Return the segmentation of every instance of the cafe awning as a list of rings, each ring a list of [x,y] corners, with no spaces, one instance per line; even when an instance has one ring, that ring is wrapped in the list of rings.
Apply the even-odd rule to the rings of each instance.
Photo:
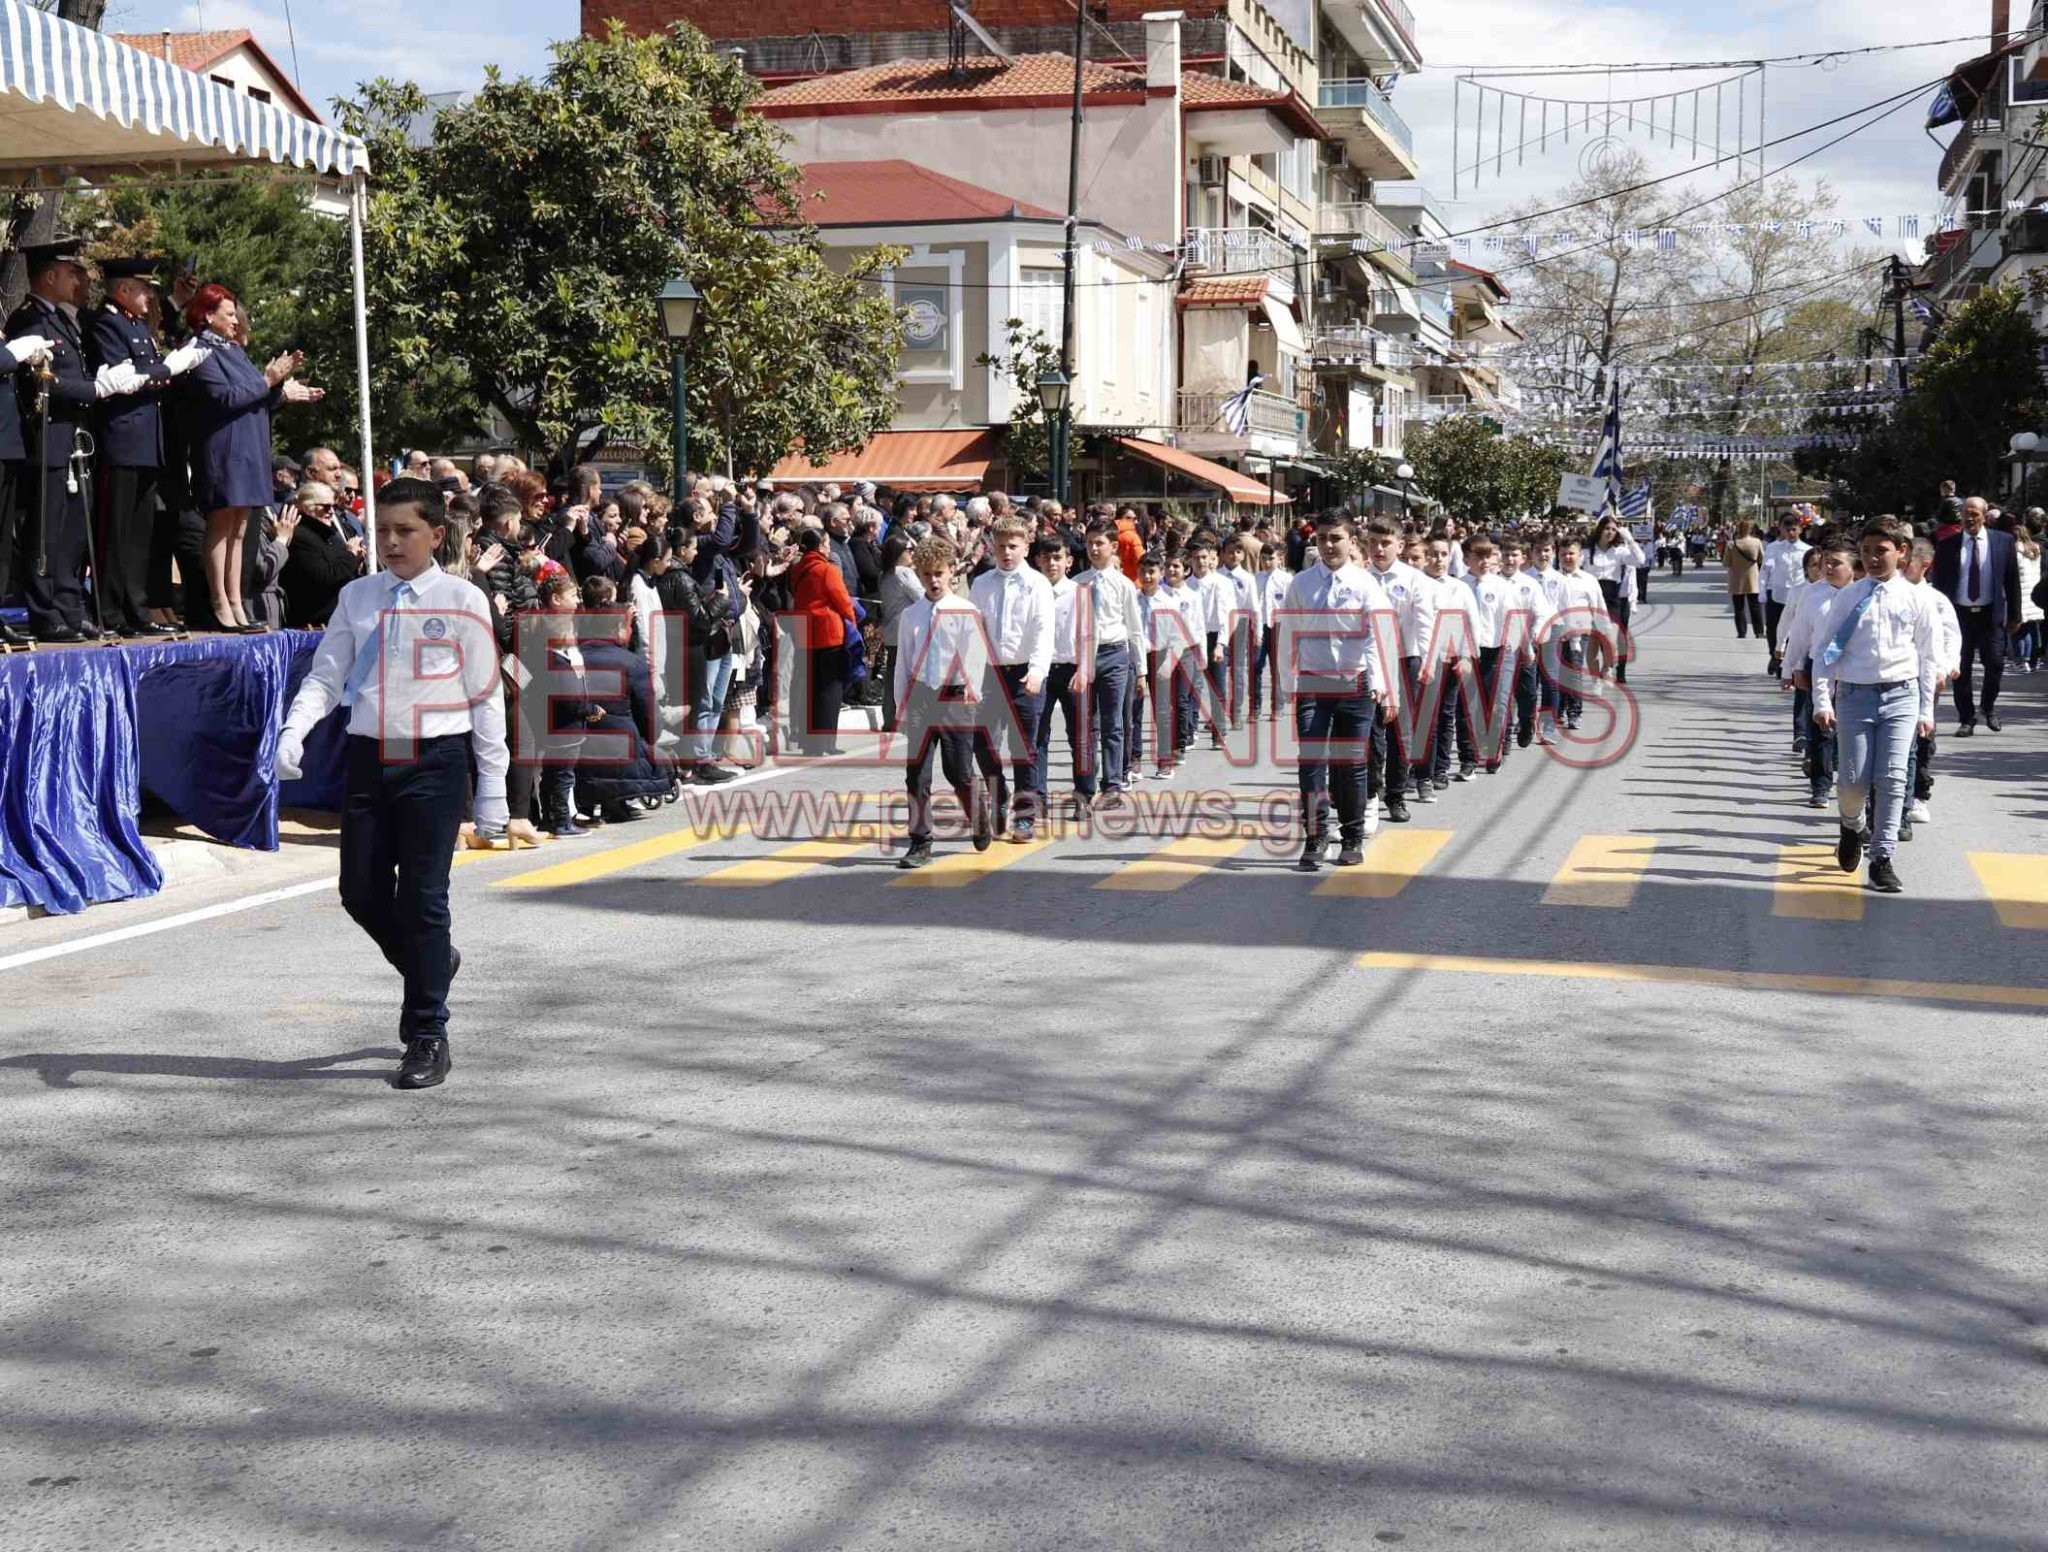
[[[1126,451],[1157,466],[1220,490],[1234,503],[1258,506],[1287,505],[1292,499],[1283,493],[1277,493],[1254,477],[1171,446],[1141,438],[1117,437],[1117,444]]]
[[[844,485],[863,480],[901,490],[955,490],[981,487],[998,450],[1000,433],[996,428],[960,428],[947,430],[878,432],[862,449],[832,455],[818,465],[801,452],[793,453],[776,465],[769,478],[778,483]]]

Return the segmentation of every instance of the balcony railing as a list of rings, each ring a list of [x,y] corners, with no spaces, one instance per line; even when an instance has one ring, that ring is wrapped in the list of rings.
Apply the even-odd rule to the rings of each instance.
[[[1185,257],[1190,266],[1198,266],[1212,274],[1263,274],[1292,283],[1305,255],[1275,233],[1263,228],[1192,228],[1185,237]]]
[[[1412,240],[1374,205],[1367,203],[1325,203],[1320,207],[1322,218],[1321,232],[1326,236],[1363,238],[1370,248],[1393,251],[1399,256],[1406,258],[1405,247]]]
[[[1380,0],[1380,3],[1396,22],[1411,45],[1415,44],[1417,36],[1414,15],[1409,6],[1402,0]]]
[[[1299,441],[1304,432],[1306,416],[1301,407],[1292,400],[1264,391],[1254,391],[1248,400],[1247,435]],[[1224,406],[1231,394],[1183,391],[1179,395],[1179,427],[1183,432],[1229,435],[1234,430],[1224,422]]]
[[[1999,110],[1995,103],[1989,107],[1992,118],[1969,121],[1963,124],[1945,151],[1939,168],[1938,185],[1944,192],[1953,192],[1962,174],[1980,150],[1997,151],[2001,146],[2002,124],[1996,116]]]
[[[1393,137],[1406,153],[1413,155],[1413,134],[1406,122],[1394,108],[1389,98],[1369,77],[1324,79],[1319,86],[1319,106],[1326,108],[1361,108]]]
[[[1406,368],[1413,360],[1413,351],[1407,343],[1364,325],[1341,325],[1318,331],[1312,343],[1312,352],[1316,361],[1335,364],[1354,363],[1394,370]]]

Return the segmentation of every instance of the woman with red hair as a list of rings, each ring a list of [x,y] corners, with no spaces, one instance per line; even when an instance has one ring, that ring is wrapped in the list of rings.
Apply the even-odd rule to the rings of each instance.
[[[238,341],[247,329],[234,294],[215,282],[201,288],[186,309],[186,321],[211,354],[187,376],[192,442],[191,478],[195,505],[205,516],[204,567],[212,611],[220,629],[232,632],[261,631],[241,601],[242,549],[251,507],[268,506],[274,497],[270,412],[279,404],[318,402],[323,391],[294,380],[302,357],[298,351],[279,356],[265,368],[256,367]]]

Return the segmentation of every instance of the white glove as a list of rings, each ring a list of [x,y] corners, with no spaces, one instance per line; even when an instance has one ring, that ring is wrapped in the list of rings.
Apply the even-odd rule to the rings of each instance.
[[[173,350],[164,357],[164,363],[174,377],[184,374],[211,356],[213,349],[194,339]]]
[[[303,775],[302,764],[304,756],[303,736],[286,730],[281,736],[275,754],[274,764],[276,775],[280,781],[299,779]]]
[[[54,342],[46,336],[29,334],[5,342],[4,350],[11,358],[12,365],[18,367],[50,355],[54,349]]]
[[[122,362],[100,366],[95,376],[96,397],[100,399],[135,393],[147,384],[148,380],[132,363]]]

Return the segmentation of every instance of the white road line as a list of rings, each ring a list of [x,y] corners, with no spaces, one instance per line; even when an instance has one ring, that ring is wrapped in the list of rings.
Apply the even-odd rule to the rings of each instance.
[[[172,916],[70,940],[0,958],[0,973],[99,947],[115,944],[253,909],[316,892],[334,889],[336,875],[328,874],[322,877]]]
[[[0,973],[238,913],[335,887],[336,874],[325,874],[321,878],[263,892],[175,915],[0,957]],[[776,766],[752,772],[712,790],[728,790],[850,759],[862,751],[852,750],[793,766]]]

